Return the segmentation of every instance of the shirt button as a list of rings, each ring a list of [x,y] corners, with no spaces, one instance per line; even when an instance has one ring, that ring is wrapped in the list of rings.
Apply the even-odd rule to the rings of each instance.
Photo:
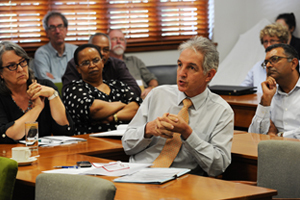
[[[5,134],[2,134],[2,137],[5,138]]]
[[[72,128],[69,127],[66,129],[70,130]]]

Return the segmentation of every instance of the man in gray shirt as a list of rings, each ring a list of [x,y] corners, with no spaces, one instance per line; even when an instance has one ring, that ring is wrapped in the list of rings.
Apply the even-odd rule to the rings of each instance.
[[[210,91],[207,85],[214,76],[217,70],[219,62],[219,55],[214,44],[204,37],[196,37],[180,45],[181,54],[178,60],[177,81],[177,85],[165,85],[154,88],[147,96],[129,125],[122,139],[122,143],[126,154],[131,155],[130,162],[151,163],[156,162],[156,158],[162,155],[161,153],[165,146],[174,138],[178,138],[178,134],[180,135],[179,140],[181,144],[179,151],[171,161],[170,167],[187,168],[191,169],[193,173],[200,175],[216,176],[224,172],[231,162],[231,148],[233,135],[234,121],[234,116],[233,111],[226,101],[219,96]],[[188,110],[189,116],[189,120],[187,123],[178,113],[182,108],[184,99],[190,99],[192,103]]]
[[[144,88],[146,88],[142,92],[141,97],[144,99],[147,95],[154,87],[158,86],[158,82],[156,79],[155,75],[150,72],[146,67],[144,63],[138,58],[134,56],[125,56],[124,53],[126,49],[126,40],[123,33],[120,29],[114,29],[109,31],[109,36],[111,40],[111,52],[110,56],[113,57],[117,58],[124,61],[131,75],[137,80],[143,81],[142,82]]]
[[[73,58],[74,51],[76,50],[77,46],[72,44],[65,43],[65,38],[67,34],[68,22],[65,16],[58,12],[50,12],[43,18],[43,24],[46,34],[49,39],[49,43],[37,49],[34,56],[34,71],[36,76],[41,79],[48,79],[55,83],[63,81],[61,79],[65,71],[68,61]]]

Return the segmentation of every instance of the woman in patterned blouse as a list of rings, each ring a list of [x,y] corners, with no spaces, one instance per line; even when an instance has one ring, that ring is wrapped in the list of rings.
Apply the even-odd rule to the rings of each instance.
[[[127,85],[117,80],[103,80],[102,74],[103,68],[102,56],[98,47],[92,44],[85,44],[78,47],[74,54],[74,59],[78,72],[82,75],[82,80],[74,81],[66,87],[66,89],[63,95],[64,103],[73,120],[75,123],[75,134],[82,134],[115,130],[117,125],[121,123],[128,123],[134,116],[142,101]]]

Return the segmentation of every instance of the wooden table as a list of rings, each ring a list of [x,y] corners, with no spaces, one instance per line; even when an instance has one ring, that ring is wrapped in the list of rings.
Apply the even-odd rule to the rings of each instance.
[[[183,200],[188,199],[270,199],[278,193],[275,190],[242,184],[211,178],[187,174],[177,179],[160,185],[144,184],[114,183],[117,188],[115,199],[162,199],[170,197]],[[96,138],[89,137],[86,135],[81,137],[85,137],[87,141],[76,144],[54,147],[40,147],[39,152],[40,156],[37,161],[28,166],[20,166],[18,171],[14,199],[24,199],[24,195],[26,195],[27,199],[34,199],[34,194],[35,180],[38,174],[45,170],[50,170],[57,165],[74,165],[77,161],[86,160],[93,162],[109,162],[110,160],[92,156],[93,155],[105,155],[109,157],[110,151],[114,157],[115,154],[122,155],[123,149],[120,140]],[[15,146],[23,146],[20,144],[15,145],[0,145],[1,156],[11,157],[11,148]],[[100,177],[111,181],[116,177],[99,176]]]
[[[227,168],[225,173],[223,174],[223,178],[227,180],[242,180],[257,181],[257,163],[258,153],[257,149],[259,141],[268,140],[279,140],[300,141],[300,140],[296,139],[286,138],[282,137],[272,136],[262,134],[250,133],[242,131],[235,131],[233,139],[231,154],[232,152],[232,160],[231,165]]]
[[[235,129],[246,130],[247,130],[251,123],[252,119],[255,114],[257,106],[258,105],[260,101],[261,95],[260,93],[256,94],[252,94],[236,96],[226,95],[221,95],[222,98],[228,102],[228,103],[232,108],[234,112],[234,121]]]

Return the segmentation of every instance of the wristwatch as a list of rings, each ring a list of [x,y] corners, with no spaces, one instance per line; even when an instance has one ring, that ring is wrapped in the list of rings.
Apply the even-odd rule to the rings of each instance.
[[[118,122],[118,119],[117,114],[114,114],[113,117],[114,117],[114,121],[117,122]]]
[[[49,101],[53,99],[58,96],[60,95],[58,93],[55,89],[54,92],[52,96],[48,97],[48,99]]]

